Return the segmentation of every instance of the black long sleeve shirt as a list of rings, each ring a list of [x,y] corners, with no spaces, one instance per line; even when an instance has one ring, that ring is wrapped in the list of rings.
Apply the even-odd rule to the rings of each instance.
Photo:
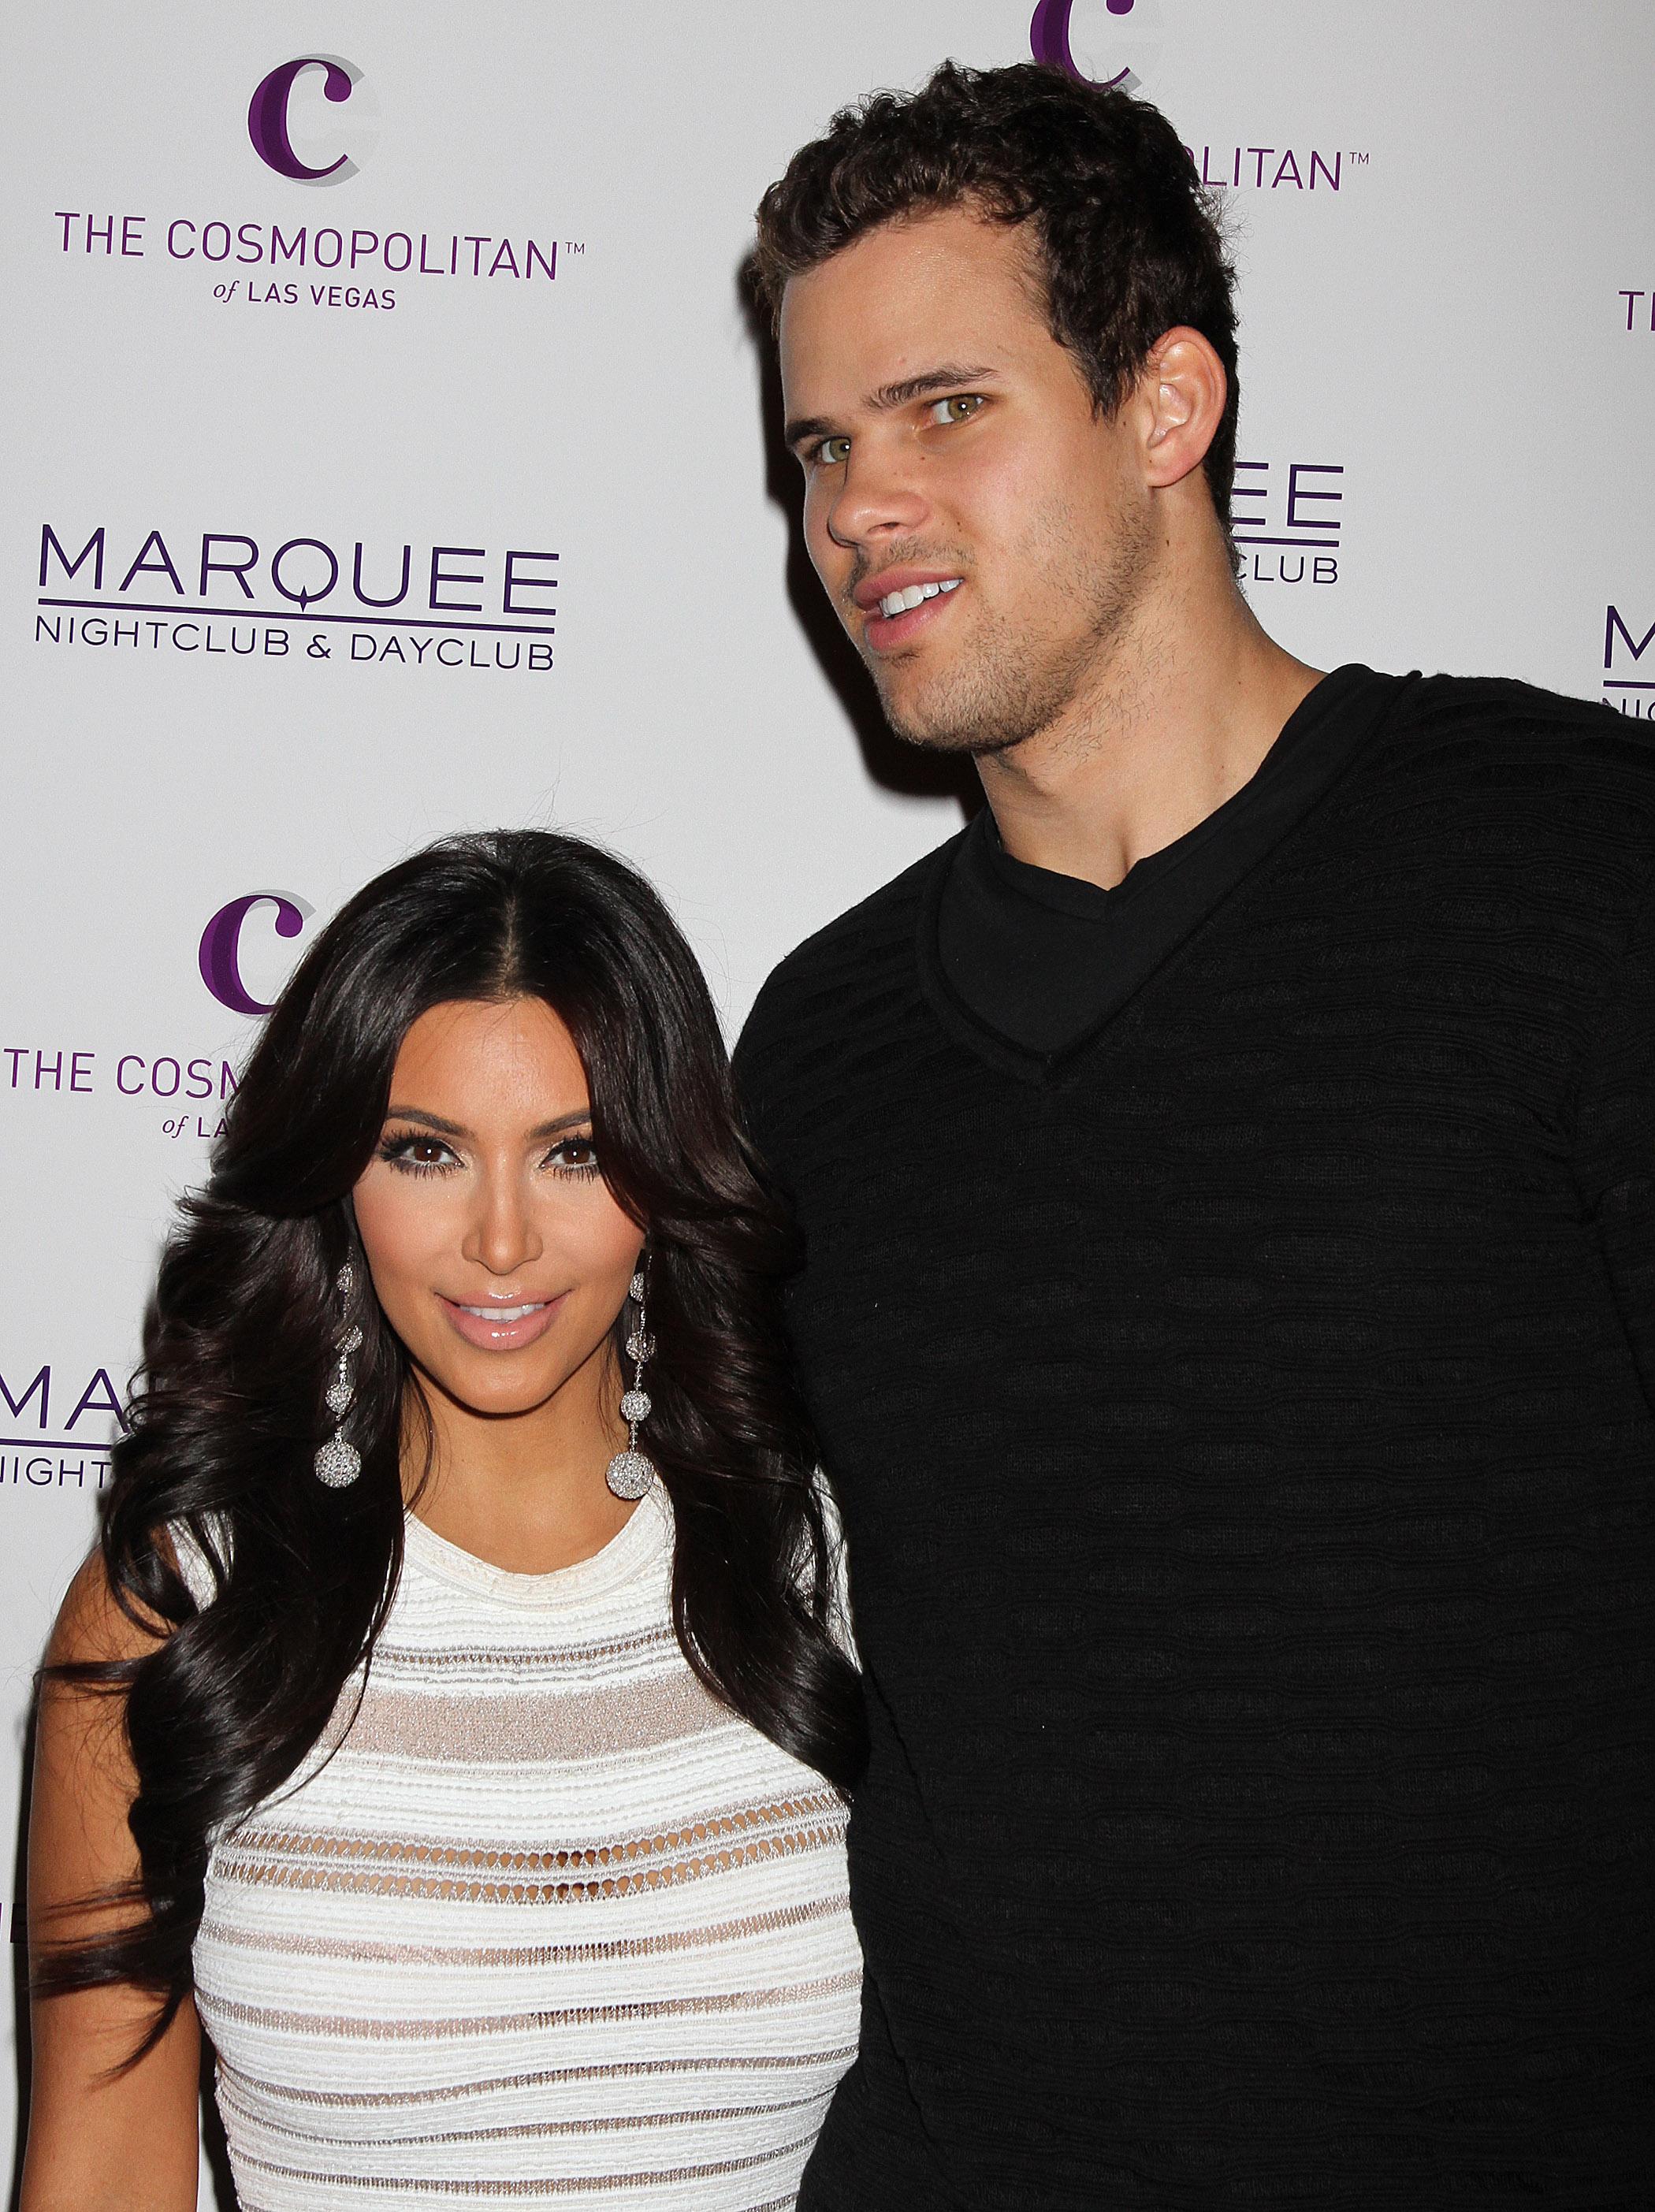
[[[1648,2207],[1655,2193],[1655,752],[1644,726],[1513,684],[1357,674],[1345,705],[1366,720],[1330,775],[1192,919],[1167,930],[1129,988],[1100,973],[1092,1018],[1052,1050],[998,1030],[947,970],[940,935],[958,839],[799,949],[765,987],[737,1057],[751,1125],[799,1212],[806,1247],[790,1316],[807,1395],[845,1517],[873,1748],[850,1822],[852,1894],[867,1961],[862,2042],[806,2175],[806,2212],[1218,2208]]]

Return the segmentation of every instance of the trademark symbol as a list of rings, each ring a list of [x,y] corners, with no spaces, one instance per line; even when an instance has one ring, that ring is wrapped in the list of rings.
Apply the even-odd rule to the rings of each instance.
[[[1365,166],[1370,163],[1370,153],[1364,151],[1350,150],[1346,157],[1353,166]]]
[[[572,255],[583,255],[586,249],[583,242],[571,241],[565,240],[563,249],[566,252]]]

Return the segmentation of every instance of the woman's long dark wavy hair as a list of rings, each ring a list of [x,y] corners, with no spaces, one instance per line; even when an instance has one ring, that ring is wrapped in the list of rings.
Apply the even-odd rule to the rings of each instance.
[[[363,1463],[354,1486],[329,1490],[313,1474],[337,1328],[334,1278],[358,1248],[349,1196],[379,1141],[397,1054],[415,1018],[440,1002],[538,998],[562,1018],[587,1069],[599,1163],[615,1198],[648,1232],[654,1357],[648,1445],[676,1509],[673,1621],[686,1660],[711,1692],[776,1743],[848,1791],[866,1752],[860,1683],[830,1631],[833,1567],[805,1414],[788,1376],[778,1304],[792,1235],[739,1127],[719,1023],[694,955],[657,896],[630,868],[599,848],[563,835],[522,830],[447,839],[387,871],[349,902],[302,961],[270,1017],[229,1109],[205,1189],[186,1199],[164,1255],[128,1433],[115,1448],[100,1539],[115,1601],[157,1642],[136,1660],[57,1667],[55,1676],[120,1694],[137,1787],[130,1817],[141,1871],[116,1901],[142,1907],[113,1931],[40,1948],[33,1981],[43,1996],[127,1982],[157,1996],[148,2050],[188,1995],[210,1838],[283,1786],[316,1742],[386,1618],[401,1571],[404,1500],[400,1461],[405,1401],[418,1409],[408,1354],[368,1299],[350,1430]],[[214,1576],[214,1601],[198,1608],[177,1568],[168,1530],[186,1530]]]

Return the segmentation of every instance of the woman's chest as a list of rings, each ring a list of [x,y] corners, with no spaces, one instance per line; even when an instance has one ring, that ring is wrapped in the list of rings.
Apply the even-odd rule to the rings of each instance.
[[[537,2106],[582,2106],[598,2077],[642,2064],[648,2074],[716,2070],[733,2045],[810,2079],[819,2062],[854,2040],[859,1956],[846,1903],[843,1804],[824,1783],[711,1699],[671,1647],[649,1639],[578,1671],[527,1654],[403,1648],[388,1635],[343,1738],[213,1848],[195,1954],[199,2010],[249,2122],[297,2124],[319,2094],[336,2100],[328,2125],[397,2131],[417,2125],[426,2100],[458,2084],[490,2112],[532,2078]]]

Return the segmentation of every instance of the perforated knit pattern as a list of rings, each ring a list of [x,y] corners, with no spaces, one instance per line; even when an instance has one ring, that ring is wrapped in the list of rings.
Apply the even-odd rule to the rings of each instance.
[[[489,1568],[410,1520],[405,1572],[353,1721],[358,1681],[347,1686],[335,1724],[289,1787],[216,1843],[195,1956],[200,2014],[219,2056],[218,2094],[244,2212],[484,2203],[692,2212],[776,2212],[788,2206],[832,2088],[855,2049],[860,1965],[845,1895],[843,1807],[831,1788],[709,1698],[685,1663],[669,1624],[672,1512],[658,1486],[596,1558],[555,1575],[526,1577]]]
[[[737,1059],[756,1133],[797,1201],[807,1245],[793,1324],[827,1462],[843,1504],[874,1747],[852,1826],[851,1871],[869,1978],[862,2061],[842,2086],[800,2199],[809,2212],[1398,2212],[1655,2204],[1655,750],[1646,726],[1512,685],[1434,680],[1399,686],[1389,722],[1318,804],[1083,1049],[1050,1062],[993,1048],[940,988],[928,933],[946,854],[921,865],[785,962],[759,1000]]]

